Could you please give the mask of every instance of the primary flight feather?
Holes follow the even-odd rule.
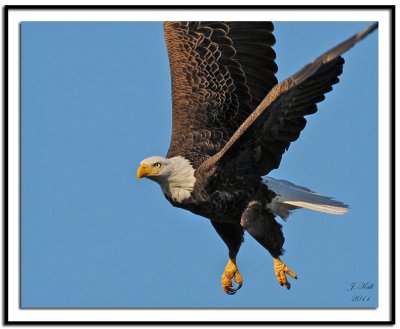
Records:
[[[164,31],[171,71],[173,116],[171,143],[166,157],[156,156],[145,159],[141,162],[137,172],[138,179],[146,177],[159,183],[165,196],[171,204],[210,219],[211,223],[228,247],[229,259],[222,276],[222,287],[226,293],[233,294],[242,286],[243,280],[236,263],[236,257],[242,243],[245,230],[264,247],[268,250],[274,260],[274,270],[279,284],[291,288],[286,276],[297,277],[281,260],[284,238],[281,225],[275,220],[275,215],[285,219],[293,209],[302,208],[338,215],[346,212],[348,207],[344,204],[287,181],[262,176],[279,167],[283,155],[293,141],[297,140],[306,123],[305,116],[317,112],[317,105],[339,80],[344,64],[342,54],[378,27],[377,23],[360,32],[322,55],[292,76],[278,84],[275,74],[278,70],[275,61],[273,26],[272,22],[165,22]],[[233,279],[238,285],[233,288]]]

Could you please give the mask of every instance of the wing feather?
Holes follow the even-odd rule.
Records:
[[[271,47],[275,41],[273,34],[273,25],[269,22],[166,22],[163,27],[169,57],[171,73],[173,111],[171,141],[167,157],[181,155],[190,160],[195,167],[222,149],[237,129],[253,111],[259,102],[277,82],[275,75],[277,68],[274,62],[275,53]]]
[[[344,61],[340,55],[348,50],[378,27],[378,23],[376,23],[356,34],[325,53],[312,62],[308,64],[295,74],[272,88],[265,98],[260,102],[256,108],[237,130],[220,151],[201,165],[201,169],[205,171],[215,166],[215,164],[223,158],[225,162],[231,163],[235,161],[242,166],[246,162],[248,169],[263,176],[279,166],[283,154],[288,149],[291,142],[297,140],[307,121],[304,116],[312,114],[318,110],[316,104],[324,100],[326,93],[332,90],[332,86],[337,83],[342,72]]]
[[[338,57],[322,67],[309,78],[302,83],[287,91],[281,94],[279,98],[268,108],[268,118],[260,118],[260,122],[251,129],[258,130],[257,126],[261,126],[266,133],[256,137],[257,143],[263,151],[255,158],[254,170],[261,175],[265,175],[273,169],[278,168],[283,154],[289,147],[291,142],[295,141],[299,138],[301,131],[305,128],[306,122],[304,116],[314,114],[317,110],[316,104],[324,100],[326,93],[332,90],[332,86],[339,81],[338,77],[342,72],[344,61],[342,57]]]

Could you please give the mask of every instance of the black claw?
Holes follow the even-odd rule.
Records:
[[[233,288],[231,288],[229,287],[226,292],[228,295],[234,295],[235,294],[237,290],[236,290]]]
[[[229,295],[233,295],[242,287],[242,283],[239,283],[237,287],[228,287],[226,293]]]

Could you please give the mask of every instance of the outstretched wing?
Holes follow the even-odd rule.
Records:
[[[277,82],[275,75],[277,67],[274,61],[275,53],[271,47],[275,42],[272,23],[268,22],[165,22],[164,27],[165,38],[169,57],[171,73],[173,116],[171,141],[167,157],[171,157],[180,155],[190,160],[195,167],[221,150],[237,129],[245,120]]]
[[[339,81],[338,77],[342,72],[344,61],[340,55],[349,49],[378,27],[376,23],[343,42],[322,55],[292,76],[275,86],[232,136],[231,138],[220,151],[201,165],[204,168],[210,168],[222,159],[231,163],[235,161],[237,167],[246,168],[260,175],[264,175],[279,166],[283,154],[288,148],[291,142],[296,141],[306,124],[305,116],[317,112],[316,104],[325,98],[325,94],[331,90],[333,85]]]
[[[281,94],[276,100],[268,109],[266,115],[261,117],[250,129],[250,133],[255,141],[254,166],[254,171],[260,175],[265,175],[274,169],[279,167],[284,152],[288,150],[290,143],[295,141],[299,138],[301,131],[305,128],[307,121],[305,117],[307,115],[313,114],[317,112],[317,104],[325,99],[325,94],[331,91],[333,85],[339,82],[339,77],[342,73],[344,61],[343,57],[338,57],[323,66],[303,82]]]

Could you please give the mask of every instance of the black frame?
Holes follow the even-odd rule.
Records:
[[[142,5],[81,5],[5,5],[3,9],[3,41],[3,67],[4,71],[3,80],[4,85],[3,122],[3,176],[4,182],[3,189],[4,215],[3,227],[3,325],[125,325],[129,324],[134,325],[329,325],[395,325],[395,205],[395,75],[395,9],[395,5],[352,5],[348,6],[338,5],[290,5],[286,6],[266,5],[230,5],[226,6],[220,5],[213,6],[203,5],[184,6],[180,5]],[[200,321],[103,321],[10,321],[8,317],[9,310],[8,305],[8,193],[8,94],[8,24],[9,12],[15,10],[119,10],[123,9],[138,10],[178,10],[182,9],[199,10],[238,10],[259,9],[280,10],[284,9],[291,10],[335,10],[339,9],[344,10],[358,9],[369,10],[390,10],[391,56],[391,70],[390,83],[391,87],[390,136],[390,170],[391,182],[390,186],[391,240],[391,294],[390,299],[391,303],[390,314],[391,320],[385,321],[293,321]],[[21,146],[18,151],[21,152]]]

